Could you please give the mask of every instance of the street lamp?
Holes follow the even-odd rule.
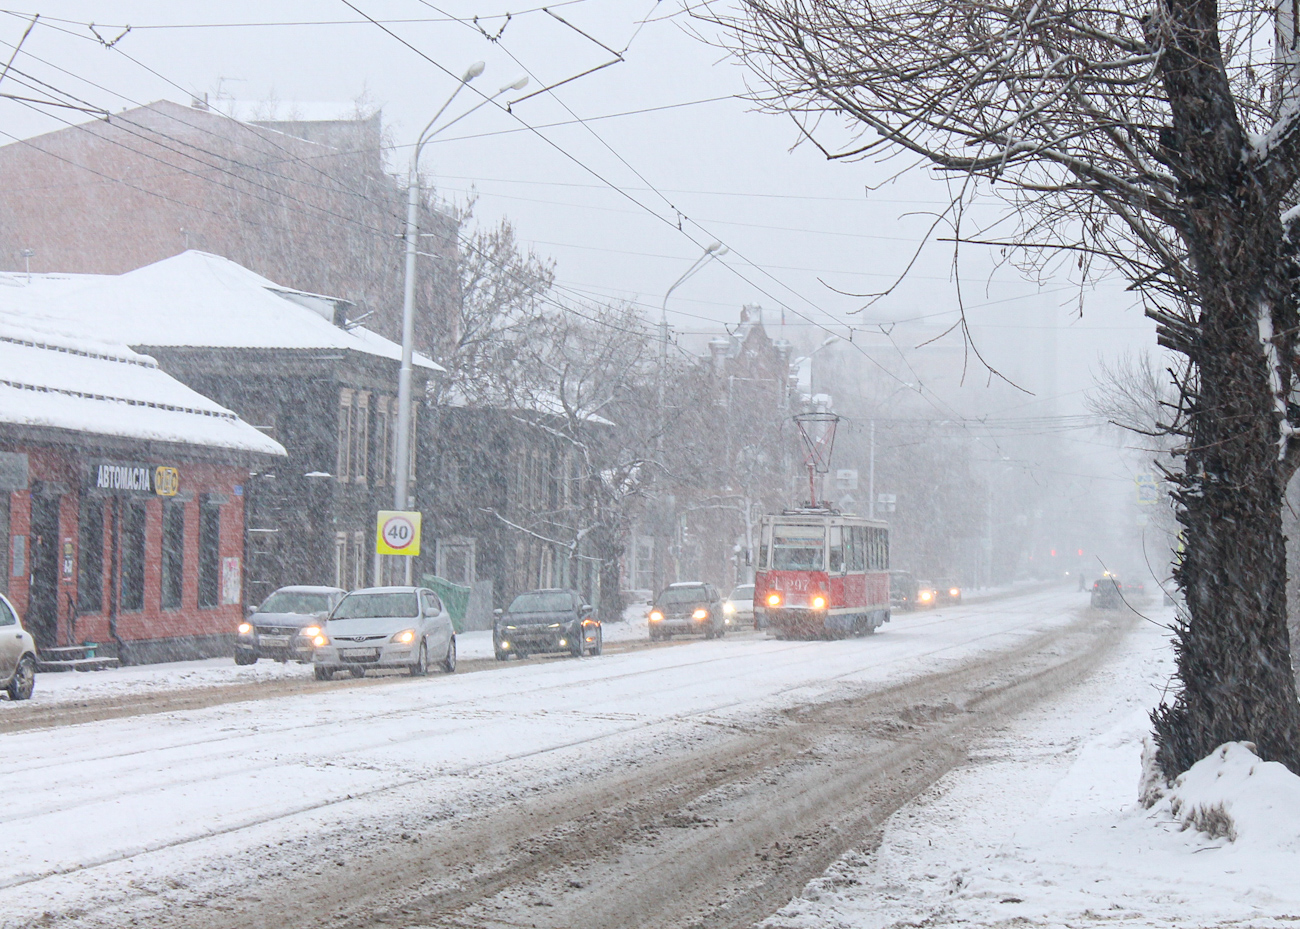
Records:
[[[399,377],[394,499],[395,510],[406,510],[409,506],[409,494],[411,447],[411,394],[415,288],[420,190],[418,163],[423,147],[432,137],[508,91],[520,89],[527,84],[527,78],[521,78],[503,87],[495,94],[486,97],[475,107],[433,132],[433,126],[451,104],[464,86],[483,73],[485,66],[480,60],[468,68],[449,97],[422,130],[412,153],[408,178],[408,208],[405,235],[406,251],[402,327],[401,362]],[[406,563],[406,581],[410,582],[411,566],[409,558]]]
[[[666,291],[661,305],[659,379],[658,400],[661,417],[664,411],[668,336],[668,327],[666,311],[666,304],[671,293],[701,269],[711,260],[725,255],[729,249],[719,241],[714,241],[706,247],[703,253]],[[663,429],[660,428],[658,443],[662,447]]]

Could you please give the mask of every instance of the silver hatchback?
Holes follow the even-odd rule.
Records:
[[[37,659],[34,640],[31,634],[24,629],[12,604],[4,595],[0,595],[0,685],[6,692],[10,700],[24,700],[30,698],[34,688]]]
[[[407,669],[414,677],[427,674],[432,660],[446,673],[454,672],[456,665],[456,645],[454,629],[448,612],[433,590],[413,587],[380,587],[353,591],[340,600],[321,627],[304,629],[304,634],[311,636],[315,677],[319,680],[329,680],[337,671],[346,670],[356,677],[363,676],[368,668]]]

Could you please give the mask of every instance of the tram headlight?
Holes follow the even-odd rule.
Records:
[[[772,592],[766,597],[766,602],[769,607],[778,607],[782,604],[782,599],[780,594],[776,592]]]
[[[821,595],[817,595],[812,598],[811,603],[812,608],[818,610],[826,608],[827,601],[825,597]]]

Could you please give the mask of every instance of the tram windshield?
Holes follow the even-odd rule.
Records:
[[[772,532],[770,567],[777,570],[816,571],[825,570],[825,553],[826,531],[824,526],[792,525],[773,525]]]

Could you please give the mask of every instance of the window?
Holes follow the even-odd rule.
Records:
[[[777,525],[772,527],[772,544],[771,567],[778,570],[815,571],[825,570],[825,545],[826,535],[824,526]]]
[[[436,615],[441,612],[441,605],[437,596],[430,591],[425,590],[420,593],[422,609],[426,615]]]
[[[17,625],[16,617],[4,600],[0,600],[0,626]]]
[[[392,399],[386,396],[380,395],[375,398],[374,466],[372,473],[373,481],[376,486],[388,486],[392,484],[393,458],[391,446],[395,436],[395,432],[392,427]]]
[[[345,589],[349,587],[347,580],[347,532],[336,532],[334,540],[334,586]]]
[[[82,496],[79,518],[78,541],[77,607],[79,613],[100,613],[103,607],[104,501],[100,498]]]
[[[844,532],[841,526],[831,526],[829,530],[829,573],[842,573],[846,565],[843,540]]]
[[[866,570],[868,558],[867,543],[868,530],[863,527],[853,527],[851,531],[852,546],[849,569],[853,571],[862,571]]]
[[[368,478],[369,418],[370,394],[366,392],[356,392],[353,396],[353,407],[350,419],[350,473],[352,481],[362,484],[366,483]]]
[[[351,571],[351,589],[357,589],[365,586],[365,568],[367,551],[365,531],[353,531],[351,539],[352,544]]]
[[[168,502],[163,505],[161,557],[161,608],[166,609],[177,609],[181,607],[183,594],[185,505],[180,502]]]
[[[145,540],[146,511],[144,505],[136,503],[127,503],[120,508],[123,522],[120,540],[122,565],[121,569],[120,608],[125,611],[138,611],[144,608],[144,575],[146,555]]]
[[[352,434],[353,402],[353,391],[349,389],[341,389],[340,393],[337,432],[337,447],[336,478],[341,481],[347,481],[351,474]]]
[[[219,605],[221,580],[220,571],[220,506],[212,494],[203,494],[200,499],[199,522],[198,605],[207,609]]]

